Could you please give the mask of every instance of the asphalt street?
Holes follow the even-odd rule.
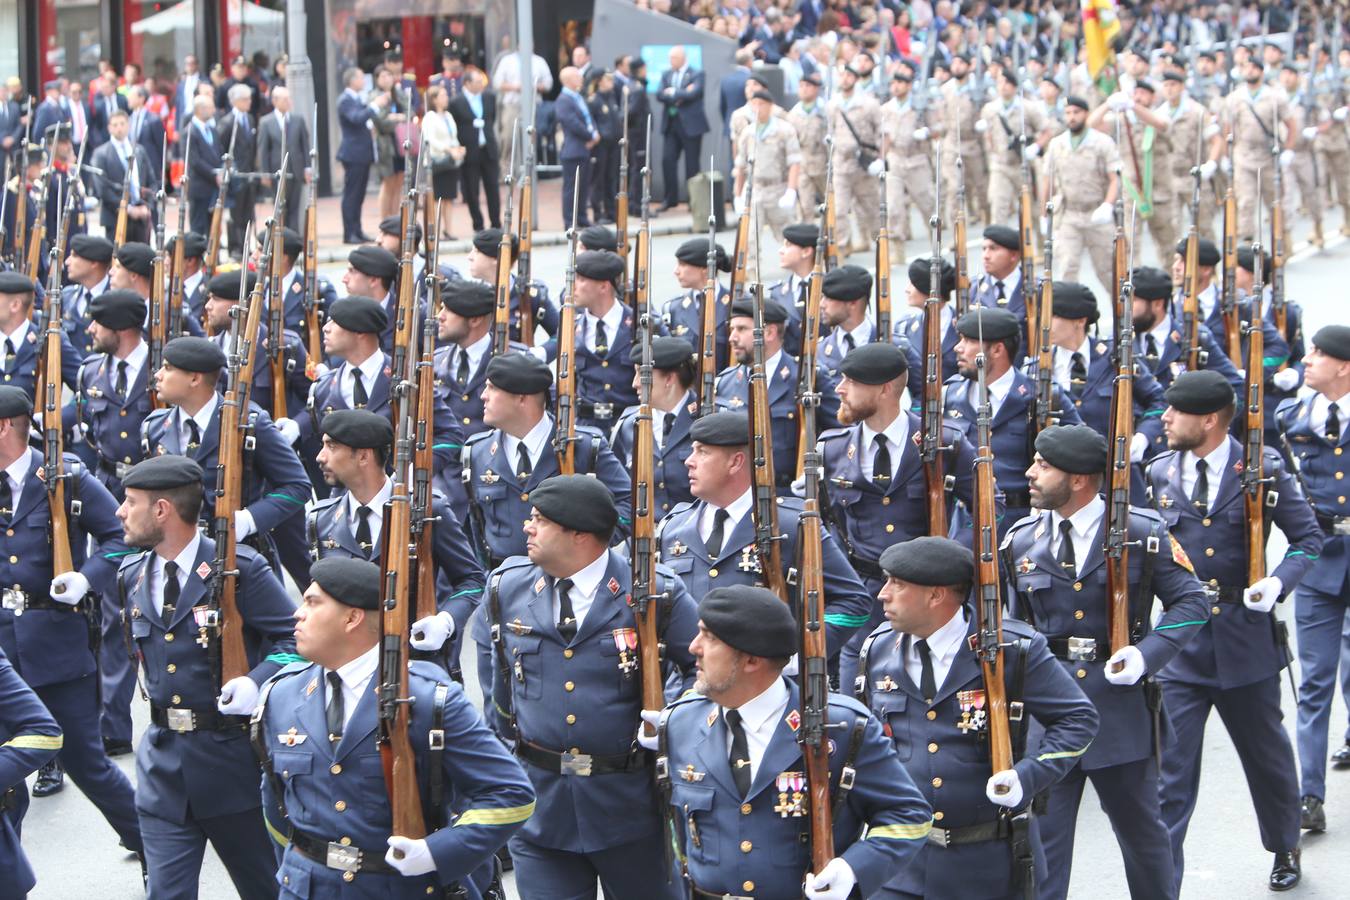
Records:
[[[1206,735],[1200,792],[1186,847],[1186,873],[1182,896],[1188,900],[1267,896],[1266,882],[1272,859],[1260,844],[1255,817],[1240,765],[1222,721],[1213,716]],[[142,896],[139,868],[117,845],[115,834],[78,790],[70,782],[58,796],[33,800],[24,824],[24,845],[39,878],[33,900],[73,900],[79,898],[126,900]],[[1327,216],[1328,246],[1319,252],[1306,247],[1306,225],[1294,228],[1294,252],[1287,273],[1288,294],[1304,306],[1306,335],[1326,324],[1346,321],[1344,285],[1338,283],[1350,261],[1350,242],[1338,235],[1339,214]],[[1295,895],[1306,900],[1346,897],[1344,862],[1350,849],[1350,771],[1328,772],[1327,833],[1304,838],[1303,881]],[[1110,825],[1093,799],[1089,785],[1079,821],[1071,896],[1077,898],[1119,898],[1127,896],[1121,858]],[[673,251],[686,236],[674,235],[654,239],[653,298],[662,299],[675,293]],[[566,263],[565,246],[537,247],[533,270],[558,293]],[[200,896],[206,900],[236,896],[225,870],[209,849],[203,868]],[[1344,701],[1338,695],[1332,717],[1331,749],[1340,745],[1347,717]],[[904,267],[896,263],[892,283],[896,309],[903,305]],[[1285,680],[1285,724],[1293,738],[1295,703]],[[138,698],[134,705],[138,740],[148,721],[148,706]],[[1084,259],[1084,277],[1095,290],[1107,314],[1106,296]],[[910,258],[928,253],[928,240],[911,241],[906,249]],[[971,269],[979,269],[978,229],[972,229]],[[1272,561],[1283,555],[1284,541],[1277,531],[1270,546]],[[339,284],[345,265],[324,265],[322,272]],[[1279,607],[1296,639],[1291,601]],[[1138,261],[1157,263],[1149,240]],[[117,760],[134,780],[135,766],[130,756]],[[766,258],[774,259],[773,246],[766,231],[763,245]],[[730,250],[735,232],[723,231],[718,238]],[[477,668],[467,660],[463,670],[471,680]],[[871,267],[869,258],[860,254],[851,261]],[[916,218],[914,235],[924,233]],[[477,697],[475,683],[467,689]],[[766,278],[778,277],[766,269]]]

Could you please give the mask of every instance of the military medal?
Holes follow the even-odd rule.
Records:
[[[1019,573],[1027,574],[1033,571],[1037,567],[1028,555],[1027,557],[1022,558],[1018,563],[1017,568]]]
[[[519,618],[517,618],[505,626],[512,632],[517,635],[531,634],[533,630],[531,626],[523,624]]]
[[[796,771],[781,772],[776,778],[776,784],[778,791],[778,802],[773,809],[782,818],[805,816],[803,789],[805,785],[804,773]]]
[[[986,696],[982,689],[959,691],[957,695],[958,703],[961,710],[961,717],[957,724],[957,728],[968,734],[973,731],[978,733],[986,728],[987,722],[987,712],[985,708]]]
[[[689,548],[677,539],[671,544],[670,551],[673,556],[682,556]]]
[[[308,736],[304,734],[298,734],[296,728],[292,727],[286,733],[277,735],[279,742],[286,747],[294,747],[299,744],[304,742]]]
[[[755,546],[747,546],[741,550],[741,558],[737,565],[739,570],[745,572],[753,572],[757,573],[761,571],[759,562]]]
[[[687,782],[701,782],[707,773],[695,771],[693,764],[688,764],[684,769],[680,771],[680,777]]]
[[[789,712],[785,720],[790,729],[795,733],[799,730],[801,722],[801,717],[799,712],[794,708],[793,710]]]
[[[1173,507],[1174,503],[1169,494],[1161,494],[1158,500],[1158,506],[1163,509],[1169,509]]]
[[[500,479],[490,468],[480,475],[480,480],[484,483],[490,485],[494,484]]]
[[[888,673],[883,679],[874,683],[874,689],[881,692],[890,692],[895,690],[899,686],[897,682],[893,681]]]
[[[636,657],[637,641],[637,631],[633,628],[619,628],[612,631],[614,643],[619,652],[619,659],[618,668],[627,678],[631,678],[633,673],[638,668],[638,661]]]

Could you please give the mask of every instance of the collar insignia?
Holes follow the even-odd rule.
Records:
[[[547,583],[547,580],[545,576],[541,575],[536,581],[533,587],[533,591],[537,594],[540,593]]]
[[[786,716],[785,721],[788,726],[794,733],[799,730],[801,723],[801,717],[798,710],[793,709]]]

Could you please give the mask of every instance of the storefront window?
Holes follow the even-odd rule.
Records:
[[[192,0],[129,0],[124,5],[125,38],[125,60],[141,65],[144,74],[163,79],[175,79],[182,58],[195,52],[194,7]]]
[[[270,80],[274,63],[286,50],[285,0],[221,0],[222,32],[222,60],[228,69],[229,60],[242,55],[253,64],[257,72]]]
[[[99,0],[36,0],[42,46],[39,61],[41,80],[45,81],[61,76],[86,83],[98,73],[98,61],[105,53],[100,34],[99,11]]]
[[[358,66],[368,73],[383,61],[385,52],[401,47],[404,57],[404,69],[415,76],[419,85],[426,86],[430,78],[441,72],[441,54],[451,52],[464,57],[470,64],[485,67],[490,64],[492,55],[489,43],[488,20],[499,25],[502,0],[330,0],[330,32],[333,37],[335,70],[339,73],[349,66]]]

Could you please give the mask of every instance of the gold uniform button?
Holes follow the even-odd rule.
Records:
[[[568,714],[565,719],[566,723],[570,725],[575,724],[576,720],[576,716],[573,714]]]
[[[1212,519],[1206,516],[1202,521],[1202,526],[1209,527],[1212,523]]]
[[[881,501],[882,505],[889,505],[891,501],[891,498],[887,496],[888,497],[883,497]]]
[[[1073,615],[1075,619],[1080,620],[1084,618],[1085,614],[1084,610],[1075,610]]]
[[[171,698],[171,703],[178,706],[182,701],[180,695],[174,694]]]
[[[1338,456],[1342,455],[1343,448],[1338,447],[1333,450],[1334,455]]]
[[[927,719],[931,720],[935,720],[937,715],[936,711],[930,709],[926,714]]]
[[[1218,588],[1219,586],[1217,578],[1210,578],[1208,582],[1210,587]]]
[[[122,431],[121,433],[120,431],[120,437],[124,439],[128,437],[128,433],[126,431]]]
[[[1342,480],[1344,477],[1344,472],[1338,470],[1335,474],[1335,480]]]
[[[718,569],[714,567],[709,570],[709,577],[714,578],[718,577]]]
[[[934,811],[933,816],[934,821],[941,821],[944,817],[944,813],[941,811]]]
[[[742,815],[749,815],[752,810],[751,804],[747,803],[743,803],[740,807],[740,811]]]
[[[471,418],[466,416],[467,417],[463,417],[462,421],[464,425],[468,425],[471,424]]]
[[[567,681],[564,685],[565,691],[570,692],[574,691],[575,684],[571,681]]]
[[[524,501],[528,501],[529,497],[529,493],[522,493],[521,496],[521,500]]]
[[[932,786],[935,788],[939,788],[943,785],[943,781],[941,777],[934,777],[931,782]]]
[[[1075,400],[1075,406],[1077,407],[1081,407],[1082,405],[1082,401],[1080,400]]]
[[[608,367],[608,362],[607,360],[603,360],[601,364],[603,368],[604,367]]]
[[[171,632],[167,632],[164,636],[164,640],[167,642],[171,642],[175,639],[175,635]]]
[[[754,882],[750,880],[745,880],[742,885],[742,889],[747,892],[751,892],[754,890],[755,886]]]
[[[1075,674],[1077,678],[1082,679],[1086,677],[1087,671],[1082,668],[1077,669]]]
[[[1214,548],[1210,547],[1205,549],[1205,555],[1208,557],[1213,557],[1215,553]]]
[[[335,802],[334,807],[336,811],[340,812],[345,811],[347,805],[344,800],[340,800]]]
[[[563,651],[564,658],[569,659],[573,658],[574,652],[572,649],[568,648]]]
[[[12,555],[9,557],[9,561],[12,565],[20,561],[16,555]]]
[[[123,417],[127,416],[127,411],[125,410],[119,410],[119,416]]]
[[[169,674],[174,674],[176,671],[176,664],[171,663],[167,665],[166,669]]]
[[[1211,608],[1212,615],[1219,615],[1221,612],[1221,606],[1216,605]]]
[[[343,836],[338,842],[344,846],[350,846],[352,842],[351,838],[348,836]]]
[[[895,529],[894,524],[888,523],[885,527],[885,531],[888,533],[892,533]]]
[[[753,849],[753,845],[751,841],[747,840],[740,843],[740,848],[743,853],[749,853]]]
[[[330,768],[330,773],[334,775],[339,775],[342,771],[342,765],[335,763]]]
[[[354,881],[355,876],[353,872],[347,871],[342,873],[342,879],[346,882],[350,883]]]
[[[15,533],[13,529],[7,529],[5,533],[7,537],[13,537]]]
[[[1075,581],[1073,585],[1073,590],[1077,592],[1081,592],[1083,588],[1083,585],[1081,581]]]
[[[928,752],[932,753],[936,753],[938,750],[938,744],[934,742],[930,742],[928,745]]]
[[[1347,502],[1347,496],[1337,496],[1338,503],[1343,504]]]

